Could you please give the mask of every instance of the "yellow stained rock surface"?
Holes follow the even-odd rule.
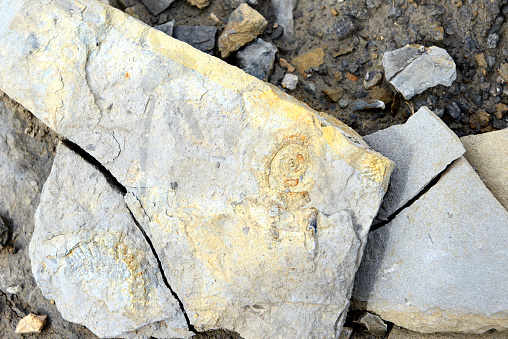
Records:
[[[34,333],[40,333],[46,323],[47,315],[41,315],[29,314],[20,320],[16,328],[15,333],[23,334]]]
[[[300,73],[305,72],[311,68],[318,67],[322,65],[324,61],[325,55],[325,51],[321,48],[315,48],[315,49],[300,55],[292,59],[292,63]]]

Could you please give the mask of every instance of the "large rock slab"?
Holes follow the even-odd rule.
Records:
[[[465,158],[459,158],[449,167],[437,183],[419,199],[403,211],[390,223],[370,233],[363,260],[355,282],[354,298],[365,305],[367,309],[402,327],[421,332],[457,332],[482,333],[490,329],[508,330],[508,281],[506,240],[508,236],[508,213],[485,186]]]
[[[368,147],[358,134],[337,120],[317,113],[274,87],[139,22],[116,10],[89,0],[79,2],[55,1],[48,4],[14,1],[2,2],[0,33],[0,86],[28,107],[52,128],[77,144],[101,163],[127,189],[126,202],[152,242],[161,262],[169,284],[180,298],[192,324],[199,330],[223,327],[237,331],[245,338],[328,337],[339,334],[348,306],[353,280],[370,226],[386,190],[393,163]]]
[[[385,70],[385,77],[404,97],[407,100],[429,88],[439,85],[450,86],[456,78],[456,67],[454,61],[444,49],[435,46],[427,48],[419,45],[406,45],[405,47],[392,51],[384,53],[382,62]]]
[[[465,156],[469,163],[473,166],[480,177],[485,184],[504,207],[508,210],[508,129],[476,135],[462,137],[461,141],[466,149]]]
[[[402,125],[393,126],[364,137],[366,142],[377,151],[393,160],[397,165],[392,174],[389,190],[384,198],[382,206],[377,217],[382,220],[386,220],[393,214],[424,189],[427,184],[438,175],[452,162],[464,154],[465,150],[456,134],[445,125],[442,120],[426,107],[422,107]]]
[[[35,216],[35,228],[30,247],[30,257],[34,276],[45,297],[56,302],[63,317],[72,322],[83,324],[100,337],[117,337],[158,321],[164,321],[167,326],[167,337],[183,337],[190,336],[185,318],[177,300],[173,296],[170,289],[165,285],[155,257],[128,209],[121,192],[112,187],[101,172],[67,147],[60,143],[52,170],[41,195],[41,200]]]

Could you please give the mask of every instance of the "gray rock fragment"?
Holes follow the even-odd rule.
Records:
[[[160,25],[154,26],[154,28],[163,32],[170,36],[173,36],[174,22],[174,20],[170,21]]]
[[[370,110],[381,110],[385,109],[385,104],[383,101],[371,99],[358,99],[353,102],[353,111]]]
[[[289,40],[294,37],[294,28],[293,11],[295,10],[299,0],[271,0],[273,11],[275,18],[276,23],[283,27],[283,37]]]
[[[168,8],[174,1],[175,0],[141,0],[143,3],[147,8],[153,15],[157,15],[159,14]]]
[[[339,337],[338,339],[349,339],[351,336],[353,332],[353,328],[349,327],[343,327]]]
[[[6,245],[9,240],[10,236],[10,231],[8,227],[5,224],[2,218],[0,216],[0,250]]]
[[[261,80],[267,80],[272,70],[277,50],[275,46],[258,38],[252,43],[237,52],[236,57],[238,65],[241,69]]]
[[[378,215],[378,219],[385,220],[396,211],[402,207],[411,199],[417,195],[426,185],[452,162],[464,154],[465,150],[457,136],[436,116],[426,107],[422,107],[402,125],[396,125],[364,137],[365,141],[376,150],[394,160],[396,167],[392,175],[389,190],[385,196]]]
[[[208,54],[212,54],[215,47],[215,37],[217,32],[217,28],[213,26],[173,26],[173,37],[179,40],[187,43],[197,49]]]
[[[65,146],[59,144],[52,170],[41,195],[41,200],[35,216],[35,229],[30,245],[30,257],[34,276],[45,297],[54,301],[65,319],[85,325],[99,337],[113,337],[125,335],[143,326],[163,320],[168,324],[166,335],[174,337],[190,336],[182,310],[170,290],[164,283],[155,258],[150,247],[135,223],[121,193],[111,186],[101,172]]]
[[[365,304],[368,310],[399,326],[421,332],[455,332],[482,333],[491,329],[504,330],[508,329],[508,283],[506,240],[508,236],[508,213],[485,186],[473,169],[464,158],[458,158],[446,171],[437,183],[419,199],[388,224],[370,233],[362,263],[356,277],[353,298]]]
[[[367,312],[363,313],[356,322],[366,328],[368,331],[370,333],[377,336],[384,336],[387,331],[387,324],[377,315]]]
[[[353,19],[348,16],[342,16],[342,17],[335,21],[332,26],[339,40],[346,38],[356,30],[356,26]]]
[[[385,53],[382,61],[385,72],[385,77],[404,97],[407,100],[431,87],[438,85],[451,86],[452,82],[456,79],[456,67],[452,59],[444,49],[437,47],[424,48],[423,46],[415,45],[406,45],[405,47],[389,52]]]

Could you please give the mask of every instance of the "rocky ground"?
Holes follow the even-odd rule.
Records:
[[[246,68],[242,55],[259,53],[259,48],[268,51],[259,58],[275,55],[273,67],[261,66],[249,70],[314,108],[339,118],[363,136],[393,125],[403,123],[422,106],[429,106],[459,136],[486,132],[508,127],[508,84],[508,57],[507,32],[508,6],[505,0],[426,1],[408,0],[326,0],[322,1],[300,0],[292,11],[294,19],[294,36],[277,24],[276,14],[269,0],[248,0],[249,4],[266,19],[267,24],[257,37],[272,45],[259,46],[259,40],[225,57],[226,62]],[[13,293],[0,291],[0,337],[15,338],[14,330],[19,320],[28,313],[48,314],[48,323],[41,335],[26,335],[26,337],[63,338],[97,338],[87,328],[63,320],[55,306],[43,297],[32,276],[27,248],[33,231],[33,219],[43,184],[49,174],[59,136],[52,132],[27,111],[3,95],[0,104],[0,169],[1,179],[0,214],[8,230],[4,235],[0,228],[0,286],[20,291]],[[185,1],[177,0],[155,16],[141,0],[117,0],[113,5],[152,26],[174,22],[171,26],[172,35],[183,40],[192,40],[204,50],[218,57],[222,56],[218,40],[231,14],[244,0],[212,0],[209,5],[201,9]],[[383,77],[382,54],[408,44],[442,47],[451,55],[457,67],[457,78],[450,87],[438,85],[406,101]],[[362,310],[352,310],[345,325],[353,329],[350,338],[379,338],[391,336],[392,324],[388,324],[388,334],[377,336],[368,332],[358,319]],[[195,335],[195,338],[240,338],[234,333],[219,330]],[[385,109],[356,110],[365,99],[381,100],[385,105]],[[298,81],[295,89],[282,80],[287,73],[297,75]],[[214,28],[189,29],[184,26],[209,26]],[[395,338],[409,337],[398,329]],[[491,337],[494,333],[487,333],[483,337]]]

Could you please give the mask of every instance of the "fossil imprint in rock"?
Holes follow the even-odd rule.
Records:
[[[357,133],[337,120],[316,112],[274,87],[137,21],[112,7],[88,0],[77,2],[62,0],[45,3],[13,0],[0,3],[0,88],[32,112],[53,129],[79,146],[107,169],[127,191],[123,198],[127,207],[119,203],[113,211],[90,211],[89,221],[82,225],[92,236],[101,229],[91,221],[98,218],[107,224],[118,208],[128,208],[151,243],[163,270],[153,266],[153,272],[164,275],[196,330],[224,328],[236,331],[246,338],[332,337],[339,334],[348,306],[355,273],[360,261],[367,234],[387,187],[394,163],[368,147]],[[55,235],[58,242],[50,245],[40,236],[32,240],[32,264],[39,267],[51,260],[48,252],[63,251],[77,236],[65,227],[75,228],[73,208],[89,205],[92,198],[100,205],[117,198],[105,191],[95,196],[80,194],[78,185],[70,185],[67,194],[76,197],[57,219],[63,221]],[[145,335],[163,336],[149,321],[164,321],[146,315],[150,311],[136,307],[134,326],[126,328],[120,320],[98,325],[98,320],[110,317],[107,307],[79,312],[63,312],[66,319],[84,324],[103,337],[112,327],[122,335],[131,335],[135,326],[142,326]],[[83,291],[85,278],[108,285],[114,276],[91,270],[84,276],[69,276],[61,263],[51,268],[61,273],[57,282],[49,271],[38,271],[36,278],[44,294],[52,297],[68,283]],[[47,181],[41,204],[58,213],[56,189],[57,181]],[[60,182],[86,182],[85,172],[61,165]],[[71,310],[79,306],[73,298],[54,298],[59,310]],[[52,226],[47,216],[36,221],[36,233],[45,234]],[[64,164],[72,165],[80,155],[67,151]],[[179,325],[166,321],[167,331],[180,332]],[[98,303],[107,295],[94,295]],[[103,173],[96,169],[94,176],[100,177]]]

